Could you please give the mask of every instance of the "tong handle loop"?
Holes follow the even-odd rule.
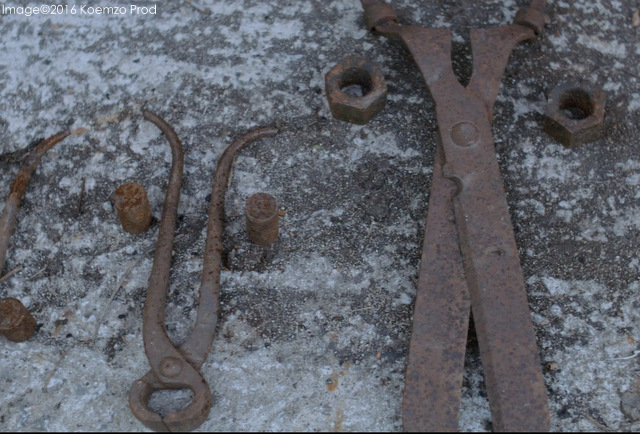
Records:
[[[213,398],[208,384],[199,372],[189,365],[187,371],[180,374],[181,381],[170,384],[163,384],[158,381],[155,373],[151,370],[143,377],[135,382],[130,389],[129,402],[131,410],[135,417],[147,427],[155,431],[168,432],[180,432],[196,430],[207,419],[213,403]],[[149,406],[149,401],[153,393],[162,390],[172,390],[189,388],[194,394],[192,402],[186,408],[170,413],[163,417]]]

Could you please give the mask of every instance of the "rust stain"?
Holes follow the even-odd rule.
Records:
[[[331,376],[326,380],[327,390],[331,392],[332,392],[336,390],[339,384],[339,380],[338,376],[335,371],[331,374]]]
[[[334,432],[342,432],[343,430],[344,414],[341,408],[338,408],[336,412],[336,417],[334,427]]]
[[[78,128],[77,128],[72,131],[71,130],[71,135],[76,136],[82,135],[87,133],[90,130],[84,127],[80,127]]]
[[[113,113],[108,115],[100,117],[96,119],[96,124],[100,125],[98,126],[103,126],[107,124],[114,123],[118,122],[119,118],[119,114],[117,113]]]

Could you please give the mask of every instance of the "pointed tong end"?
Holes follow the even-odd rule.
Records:
[[[535,37],[539,36],[543,31],[545,23],[545,18],[544,9],[535,7],[534,5],[528,7],[522,8],[518,11],[516,15],[513,24],[520,25],[533,30]]]
[[[365,23],[368,30],[387,36],[385,30],[390,25],[397,24],[397,17],[393,8],[390,4],[376,1],[374,0],[360,0],[363,7],[365,16]]]

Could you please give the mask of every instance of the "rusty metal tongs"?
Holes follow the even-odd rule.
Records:
[[[471,306],[482,359],[494,431],[549,431],[549,417],[547,397],[516,244],[491,132],[492,110],[511,51],[519,42],[533,38],[541,32],[544,24],[544,0],[534,0],[517,14],[513,24],[489,29],[472,29],[470,36],[473,59],[473,74],[467,87],[462,86],[454,74],[451,63],[451,31],[446,29],[399,25],[392,6],[373,0],[362,0],[367,26],[377,34],[401,40],[411,53],[419,68],[435,103],[439,132],[416,300],[403,403],[404,429],[410,431],[457,431],[469,314]]]
[[[222,261],[222,236],[224,228],[224,213],[225,195],[235,154],[249,142],[275,135],[279,130],[274,127],[255,128],[232,142],[220,157],[215,173],[212,190],[196,321],[188,338],[180,346],[175,346],[167,335],[164,322],[174,236],[177,220],[177,212],[182,182],[184,156],[181,143],[175,131],[162,118],[145,109],[144,118],[155,124],[169,140],[172,153],[172,166],[148,287],[143,320],[143,338],[145,350],[151,369],[140,379],[134,382],[130,390],[129,401],[132,412],[144,425],[156,431],[190,431],[196,429],[207,419],[213,403],[213,398],[209,385],[199,370],[209,353],[215,334],[218,315]],[[149,399],[153,392],[164,389],[190,389],[193,393],[193,400],[186,408],[164,415],[156,413],[149,405]]]

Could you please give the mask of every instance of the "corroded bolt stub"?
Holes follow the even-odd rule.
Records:
[[[602,90],[583,82],[568,81],[557,86],[550,92],[545,117],[544,130],[550,135],[567,147],[574,147],[597,139],[601,136],[604,122],[606,95]]]
[[[23,304],[17,299],[9,297],[0,299],[0,333],[13,342],[22,342],[30,338],[34,334],[36,323],[35,319]]]
[[[253,243],[264,246],[272,244],[277,239],[279,230],[279,217],[277,211],[277,206],[276,199],[272,196],[266,193],[255,193],[247,199],[245,210],[247,233],[248,237]]]
[[[387,89],[381,69],[378,65],[360,56],[353,55],[345,58],[333,67],[325,76],[325,89],[331,113],[336,119],[357,124],[365,124],[379,112],[383,109],[386,102]],[[362,95],[350,94],[347,90],[352,87],[360,88]]]
[[[121,223],[125,231],[134,234],[138,234],[144,232],[149,226],[151,222],[151,213],[150,206],[145,189],[139,184],[134,182],[130,182],[120,185],[115,192],[115,206]]]

